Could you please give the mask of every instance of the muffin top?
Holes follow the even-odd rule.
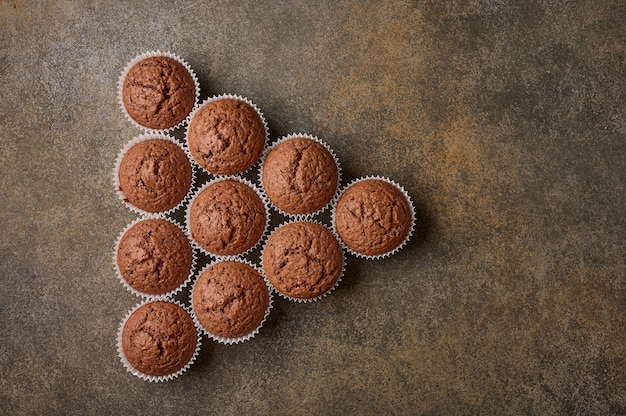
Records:
[[[192,155],[199,165],[212,174],[231,175],[243,172],[249,168],[257,161],[263,150],[266,138],[266,130],[262,119],[258,112],[249,104],[242,100],[231,98],[220,98],[206,103],[195,113],[190,123],[187,134],[188,145]]]
[[[264,203],[254,189],[242,182],[227,179],[213,183],[201,191],[194,199],[190,207],[188,220],[192,238],[210,253],[220,256],[235,255],[243,253],[258,243],[265,230],[267,214]]]
[[[300,299],[309,299],[317,297],[329,291],[335,284],[341,275],[343,266],[343,256],[339,243],[330,231],[325,227],[319,224],[311,222],[295,222],[281,226],[270,236],[263,251],[262,260],[264,271],[271,285],[280,293],[288,297]]]
[[[335,210],[335,226],[339,236],[346,246],[355,252],[367,256],[376,256],[388,253],[401,246],[411,232],[413,221],[412,211],[408,200],[398,188],[387,181],[376,179],[365,179],[348,187],[338,200]]]
[[[186,281],[191,271],[193,260],[193,252],[190,242],[181,229],[171,222],[161,219],[145,219],[131,226],[122,236],[119,243],[116,258],[119,270],[124,280],[134,289],[147,295],[162,295],[174,290]]]
[[[193,291],[192,302],[194,312],[202,326],[210,333],[224,338],[237,338],[249,334],[261,325],[269,305],[269,291],[260,273],[251,266],[242,262],[229,260],[216,263],[207,268],[199,277]]]
[[[193,357],[196,349],[197,339],[197,331],[192,319],[185,309],[173,303],[165,301],[145,303],[130,315],[122,330],[122,347],[123,353],[128,362],[137,370],[149,376],[161,376],[173,374],[185,367]]]
[[[124,195],[126,200],[137,208],[151,213],[166,211],[175,207],[181,202],[190,190],[192,181],[192,170],[191,165],[184,151],[177,145],[169,140],[159,139],[148,139],[137,143],[128,150],[121,160],[118,174],[120,185],[120,190]]]
[[[271,150],[263,162],[262,183],[266,193],[271,202],[279,209],[290,214],[312,214],[325,207],[331,200],[335,194],[338,186],[338,166],[331,153],[320,143],[308,137],[294,137],[280,143]]]
[[[147,57],[133,65],[123,80],[122,97],[125,108],[132,119],[142,126],[152,129],[167,129],[175,126],[185,120],[192,110],[196,101],[196,90],[193,78],[189,71],[177,60],[165,56]]]

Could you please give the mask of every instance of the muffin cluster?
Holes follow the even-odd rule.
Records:
[[[363,177],[342,188],[340,162],[331,148],[317,137],[301,133],[287,135],[271,143],[266,121],[260,109],[246,98],[230,94],[216,95],[200,103],[200,88],[195,73],[185,61],[174,54],[155,51],[138,55],[126,65],[118,82],[119,104],[126,118],[141,131],[121,149],[114,168],[114,182],[121,201],[139,216],[122,230],[115,245],[114,261],[117,278],[128,290],[143,299],[121,322],[118,334],[118,352],[123,365],[135,375],[149,381],[164,381],[178,376],[189,368],[199,351],[203,335],[224,345],[243,342],[257,335],[271,311],[274,294],[295,302],[311,302],[324,298],[338,286],[345,268],[345,253],[370,260],[389,256],[403,247],[412,235],[415,217],[411,199],[401,186],[383,177]]]

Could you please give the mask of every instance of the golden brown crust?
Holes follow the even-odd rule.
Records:
[[[223,98],[208,103],[201,107],[191,120],[188,131],[188,144],[192,155],[199,165],[213,174],[231,175],[243,172],[252,166],[258,159],[265,145],[266,135],[264,124],[260,116],[252,106],[241,100],[228,98]]]
[[[243,253],[255,245],[260,239],[265,229],[267,215],[264,203],[257,193],[249,186],[241,182],[232,180],[225,180],[214,183],[200,193],[194,200],[191,207],[189,220],[192,237],[209,252],[218,255],[235,255]]]
[[[406,198],[399,189],[386,181],[375,179],[368,179],[356,183],[348,188],[340,197],[336,206],[335,221],[335,227],[340,237],[346,246],[358,253],[369,256],[382,255],[395,249],[403,243],[411,231],[412,217],[410,206]]]
[[[128,201],[136,207],[149,212],[159,212],[166,211],[178,205],[184,198],[191,188],[192,176],[191,164],[183,150],[175,144],[167,140],[157,139],[149,139],[138,143],[131,147],[123,157],[119,170],[120,189]]]
[[[152,295],[159,295],[167,293],[175,289],[183,283],[190,274],[193,260],[192,249],[188,239],[180,228],[170,222],[160,219],[146,219],[135,224],[125,232],[120,241],[117,253],[117,262],[121,275],[131,287],[138,291]]]
[[[343,266],[343,257],[340,245],[336,239],[327,228],[319,224],[311,222],[295,222],[280,227],[271,235],[264,249],[262,259],[264,271],[271,285],[285,296],[302,299],[309,299],[317,297],[327,292],[335,285],[341,274]]]
[[[179,62],[171,58],[163,56],[145,58],[135,64],[129,71],[123,82],[122,97],[126,109],[131,118],[141,125],[151,129],[166,129],[178,125],[189,115],[195,105],[196,93],[194,80],[189,71]]]
[[[244,263],[233,261],[224,261],[212,265],[202,273],[195,286],[192,299],[194,311],[198,319],[207,331],[215,335],[227,338],[236,338],[244,336],[255,330],[262,323],[269,304],[269,292],[261,274],[252,267]]]
[[[130,364],[139,371],[150,376],[162,376],[172,374],[185,367],[192,358],[196,350],[197,338],[197,332],[193,320],[183,308],[170,302],[160,301],[148,303],[142,306],[133,313],[126,322],[122,331],[122,347],[124,355]]]
[[[321,144],[309,138],[301,137],[295,137],[279,144],[268,154],[263,164],[262,182],[267,195],[273,204],[283,211],[292,214],[311,214],[321,209],[329,203],[337,190],[338,182],[338,167],[331,153]]]

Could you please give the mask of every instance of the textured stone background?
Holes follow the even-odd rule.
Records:
[[[5,414],[246,414],[624,414],[626,410],[626,225],[625,221],[626,147],[626,4],[622,1],[324,1],[202,2],[158,1],[114,2],[109,1],[0,1],[0,235],[0,413]],[[206,341],[195,367],[175,381],[157,385],[141,381],[125,371],[116,355],[115,336],[120,319],[139,301],[114,278],[111,252],[118,233],[134,217],[116,198],[110,177],[118,150],[138,132],[122,116],[116,100],[116,82],[124,64],[136,54],[153,49],[171,50],[186,58],[199,75],[203,97],[234,92],[251,98],[267,116],[272,140],[298,130],[316,135],[334,147],[343,165],[345,182],[364,175],[385,175],[403,184],[416,202],[419,218],[416,237],[403,251],[389,259],[373,262],[349,258],[346,276],[337,291],[319,303],[301,305],[278,299],[267,323],[255,340],[229,347]]]

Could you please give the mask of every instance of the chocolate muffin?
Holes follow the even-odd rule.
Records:
[[[294,222],[282,226],[272,233],[265,246],[262,257],[263,269],[270,284],[281,294],[289,298],[306,300],[313,299],[325,294],[332,289],[339,279],[343,269],[343,255],[339,243],[332,233],[325,226],[311,222]]]
[[[124,106],[129,116],[140,125],[147,128],[160,130],[174,127],[184,121],[191,112],[196,102],[196,87],[193,76],[183,64],[172,58],[165,56],[152,56],[141,60],[132,66],[124,78],[121,93]]]
[[[346,246],[356,253],[366,256],[380,256],[391,252],[401,246],[411,233],[413,224],[413,215],[410,203],[400,189],[387,181],[378,179],[364,179],[349,186],[340,197],[336,205],[334,215],[334,225],[339,236]]]
[[[225,256],[242,254],[257,244],[265,231],[267,216],[265,204],[254,189],[245,183],[235,180],[228,179],[211,183],[196,196],[190,205],[188,216],[188,223],[192,238],[203,248],[210,253],[219,256]]]
[[[190,275],[193,263],[193,251],[189,240],[180,228],[174,224],[164,219],[145,219],[136,223],[123,233],[119,241],[116,254],[116,262],[121,276],[131,288],[143,294],[150,295],[163,295],[176,289],[182,285]]]
[[[208,267],[200,276],[194,287],[192,295],[192,304],[193,310],[201,325],[208,333],[219,337],[230,338],[239,338],[253,333],[263,322],[270,303],[269,291],[261,274],[251,266],[243,262],[227,260],[218,262]]]
[[[291,137],[275,146],[267,155],[263,162],[261,179],[265,192],[272,203],[280,210],[288,214],[299,215],[312,214],[322,209],[331,201],[337,190],[339,178],[339,170],[337,164],[330,151],[323,145],[310,136],[299,135]]]
[[[157,301],[144,304],[132,313],[123,326],[121,336],[121,351],[124,357],[134,369],[148,376],[165,376],[174,374],[185,368],[195,355],[198,339],[198,334],[192,318],[184,308],[173,303],[165,301]]]
[[[123,194],[127,202],[142,210],[153,213],[167,211],[181,203],[190,190],[192,182],[192,167],[186,154],[178,145],[169,140],[157,138],[140,141],[132,146],[123,156],[118,170],[119,189]]]
[[[263,150],[267,134],[263,120],[255,108],[242,99],[225,97],[211,100],[202,105],[193,116],[190,122],[187,133],[188,145],[193,157],[201,167],[211,173],[221,175],[232,175],[243,172],[252,166],[259,158]]]

